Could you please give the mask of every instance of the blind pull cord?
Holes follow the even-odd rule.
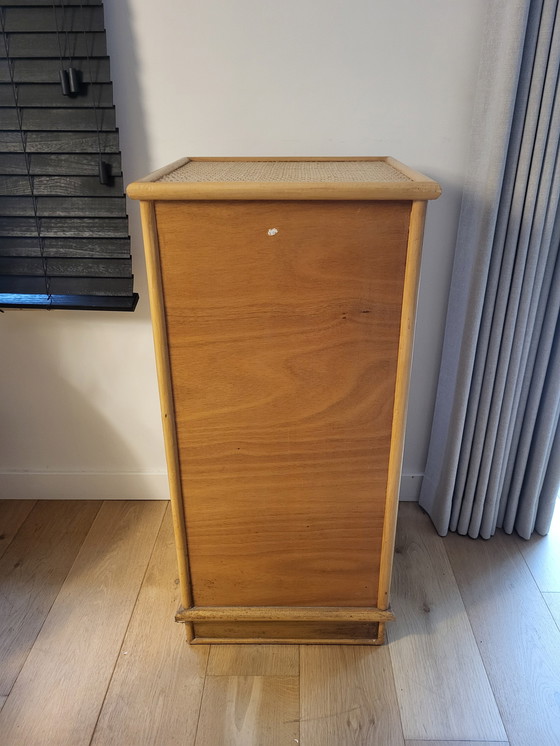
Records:
[[[66,16],[64,0],[61,0],[62,20],[62,30],[65,35],[64,52],[63,52],[60,37],[61,32],[59,27],[57,9],[54,0],[52,6],[55,23],[56,33],[59,50],[60,65],[59,76],[62,94],[65,96],[72,97],[79,95],[82,89],[81,71],[73,66],[73,59],[69,37],[69,32],[66,26]],[[70,66],[65,68],[63,59],[68,55]]]
[[[96,100],[94,80],[91,62],[91,53],[86,28],[84,7],[82,1],[80,1],[80,8],[82,23],[82,29],[89,76],[92,89],[92,99],[98,146],[98,175],[100,183],[107,186],[112,186],[113,182],[112,167],[111,163],[102,159],[102,152],[100,128],[99,119],[98,104]]]

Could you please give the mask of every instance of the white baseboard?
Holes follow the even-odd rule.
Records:
[[[411,501],[416,502],[418,501],[423,475],[421,474],[402,474],[401,479],[399,501]]]
[[[65,500],[69,499],[92,500],[169,500],[167,473],[163,472],[93,473],[86,472],[62,473],[25,472],[0,472],[0,499],[50,499]]]
[[[55,499],[112,500],[169,500],[169,494],[167,476],[165,472],[92,473],[86,472],[65,473],[33,472],[0,472],[0,499]],[[417,501],[423,476],[416,474],[401,475],[400,501]]]

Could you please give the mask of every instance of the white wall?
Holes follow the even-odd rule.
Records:
[[[106,25],[126,182],[184,155],[392,155],[440,181],[445,193],[428,211],[404,468],[404,497],[414,497],[424,465],[437,376],[450,269],[467,148],[485,0],[282,0],[162,0],[114,0],[105,2]],[[5,497],[166,497],[165,470],[137,204],[129,203],[136,287],[142,297],[135,314],[52,311],[8,311],[0,317],[0,333],[3,363],[0,367],[0,496]]]

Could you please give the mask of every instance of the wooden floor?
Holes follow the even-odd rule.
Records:
[[[441,540],[416,504],[401,504],[392,600],[398,620],[389,626],[389,644],[381,648],[325,646],[188,646],[173,617],[179,600],[170,514],[166,502],[66,502],[0,501],[0,746],[86,745],[285,746],[464,746],[484,743],[517,746],[559,746],[560,740],[560,520],[549,537],[527,542],[499,533],[489,542],[452,535]]]

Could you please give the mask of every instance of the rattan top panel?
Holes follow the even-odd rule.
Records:
[[[215,182],[260,183],[264,182],[315,183],[333,183],[411,182],[408,177],[389,164],[383,161],[190,161],[158,179],[159,182]]]
[[[410,200],[420,201],[437,198],[442,191],[436,182],[389,156],[357,158],[259,158],[255,159],[233,158],[182,158],[127,186],[128,197],[144,201],[245,200]]]

